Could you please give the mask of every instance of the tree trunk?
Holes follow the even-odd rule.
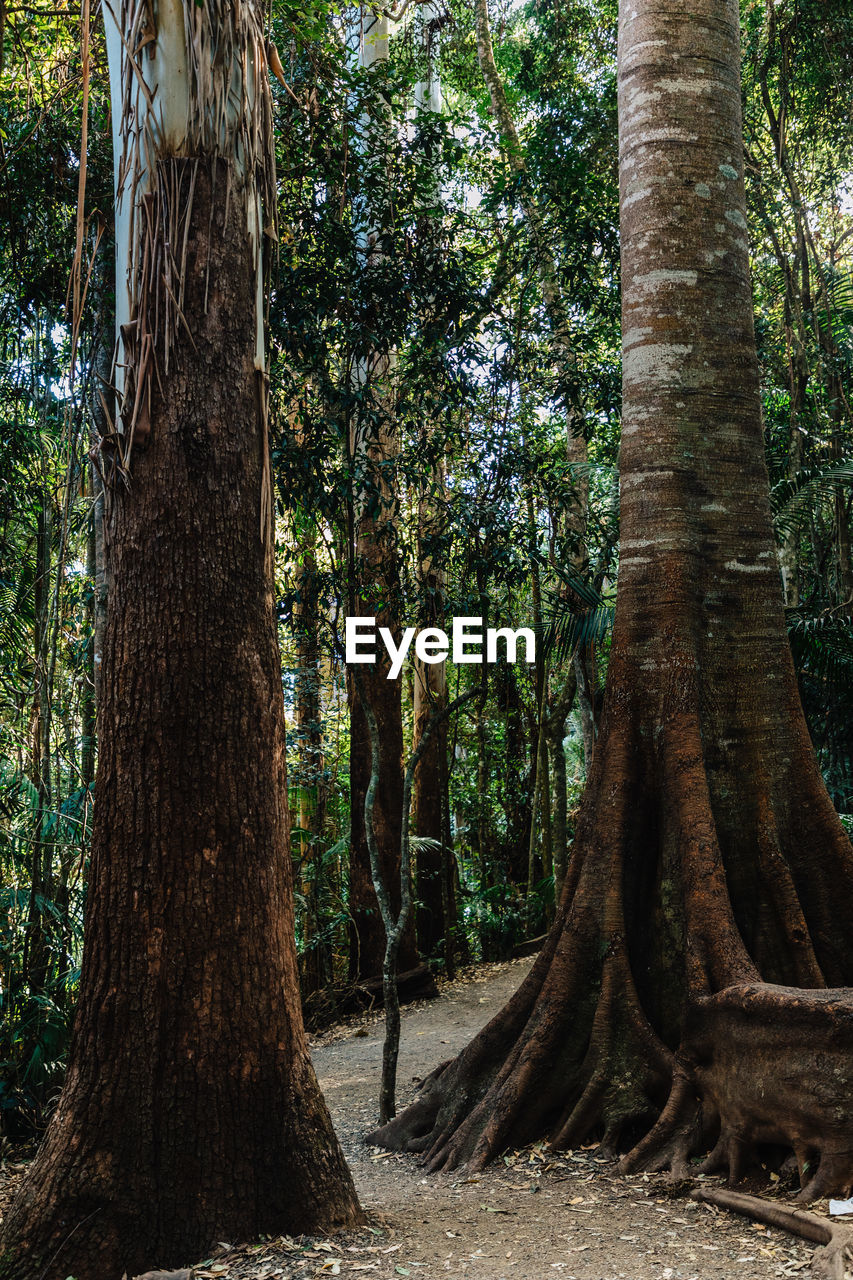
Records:
[[[526,767],[527,751],[526,733],[520,695],[514,665],[500,662],[494,669],[498,695],[498,709],[504,713],[504,752],[500,770],[506,835],[502,851],[502,858],[508,880],[520,887],[525,885],[527,876],[532,800],[532,787]]]
[[[420,847],[417,852],[417,901],[416,925],[418,947],[425,958],[444,958],[448,971],[453,969],[453,943],[456,921],[455,885],[452,873],[452,851],[445,846],[448,722],[445,717],[435,723],[414,775],[414,825],[417,836],[434,841],[433,845]],[[444,622],[445,575],[434,559],[430,545],[440,532],[439,497],[445,497],[444,465],[439,461],[433,467],[418,496],[418,531],[420,570],[421,613],[423,626],[441,628]],[[441,714],[447,704],[446,660],[427,664],[416,657],[413,662],[414,678],[412,752],[416,752],[433,717]]]
[[[35,675],[31,719],[31,747],[30,776],[35,800],[30,847],[30,873],[28,917],[21,960],[22,989],[27,992],[29,1002],[24,1027],[23,1061],[29,1061],[39,1044],[44,1028],[50,956],[48,904],[52,896],[52,884],[54,840],[49,829],[52,816],[52,786],[51,775],[53,688],[50,666],[51,641],[55,625],[52,612],[55,567],[52,554],[54,513],[52,496],[43,455],[36,537],[33,650]],[[41,393],[46,398],[51,393],[46,386]],[[39,351],[37,327],[36,362]]]
[[[394,469],[399,446],[393,414],[393,351],[375,345],[382,324],[372,306],[363,326],[371,342],[355,356],[353,378],[354,409],[350,433],[350,456],[360,480],[355,502],[351,613],[375,617],[377,627],[386,626],[400,643],[399,596],[398,499]],[[353,981],[376,978],[383,972],[385,933],[373,884],[364,815],[365,799],[371,779],[371,743],[367,719],[350,672],[347,681],[351,717],[350,750],[351,845],[350,850],[350,977]],[[387,680],[388,664],[383,649],[375,665],[361,668],[361,688],[370,705],[380,735],[379,780],[373,803],[375,834],[381,872],[395,918],[401,909],[399,888],[403,790],[402,679]],[[382,296],[380,232],[389,194],[381,189],[382,175],[374,154],[370,173],[380,190],[378,200],[363,203],[360,237],[365,272],[377,271],[376,297]],[[361,5],[357,13],[358,63],[363,69],[387,63],[390,18]],[[368,145],[381,152],[391,123],[381,108],[376,118],[365,117],[361,122]],[[401,972],[418,966],[413,920],[409,919],[397,956]]]
[[[103,330],[96,349],[94,387],[89,405],[89,461],[87,471],[89,496],[91,501],[87,539],[87,572],[92,588],[92,594],[87,606],[87,620],[90,630],[87,646],[86,683],[82,704],[81,779],[84,787],[89,788],[94,780],[96,753],[96,709],[100,694],[100,679],[108,596],[108,573],[104,535],[104,488],[99,466],[96,462],[101,444],[110,432],[106,409],[113,345],[105,335],[115,329],[107,320],[106,289],[99,270],[99,313]]]
[[[443,720],[434,729],[415,773],[414,825],[417,836],[436,841],[436,846],[419,847],[417,853],[417,893],[418,905],[416,919],[418,948],[426,958],[446,957],[448,932],[456,924],[452,904],[455,900],[455,889],[444,852],[444,825],[447,740],[447,721]],[[419,746],[425,729],[434,715],[444,709],[447,699],[445,664],[425,664],[416,659],[415,669],[413,751]]]
[[[480,871],[481,887],[490,887],[494,881],[494,873],[490,818],[491,812],[489,789],[490,770],[486,734],[486,677],[483,681],[484,689],[475,706],[475,725],[477,748],[477,794],[476,807],[477,829],[477,849]]]
[[[303,928],[303,948],[300,958],[301,987],[304,998],[331,985],[334,977],[330,944],[321,931],[322,902],[325,877],[323,862],[323,833],[326,804],[326,793],[321,698],[320,648],[319,641],[320,613],[319,586],[313,528],[302,531],[302,561],[296,572],[297,603],[294,608],[294,629],[297,648],[296,733],[299,762],[299,776],[296,794],[301,890],[305,905]]]
[[[622,1135],[630,1142],[661,1117],[629,1162],[685,1166],[685,1153],[717,1132],[722,1142],[714,1157],[734,1174],[755,1141],[785,1142],[824,1158],[803,1197],[843,1188],[853,1178],[849,1006],[845,993],[794,991],[769,983],[813,988],[853,983],[853,953],[847,925],[853,906],[853,854],[821,781],[802,715],[784,624],[764,460],[747,250],[741,143],[738,8],[734,0],[622,1],[619,62],[623,308],[622,537],[618,602],[602,726],[555,926],[522,988],[458,1058],[434,1072],[414,1105],[370,1140],[426,1153],[430,1167],[481,1166],[500,1150],[548,1133],[555,1148],[571,1147],[596,1130],[613,1146]]]
[[[153,236],[132,256],[130,320],[125,332],[124,443],[115,470],[129,472],[129,483],[114,482],[107,491],[112,580],[98,721],[100,750],[81,987],[66,1084],[42,1147],[2,1227],[0,1266],[2,1280],[95,1280],[190,1262],[216,1240],[347,1227],[361,1220],[356,1196],[310,1063],[299,1009],[286,794],[283,698],[273,610],[269,477],[262,333],[259,352],[259,204],[253,182],[266,159],[244,149],[258,142],[256,114],[239,131],[237,155],[215,158],[229,121],[216,114],[212,144],[191,109],[191,125],[203,132],[195,154],[159,156],[136,228]],[[217,5],[189,14],[203,87],[216,98],[218,74],[239,100],[229,48],[259,101],[266,90],[260,12],[246,5],[239,14]],[[161,54],[188,32],[181,11],[179,28],[156,33]],[[188,89],[196,108],[210,106],[197,84]],[[146,136],[151,156],[165,126]],[[158,377],[146,363],[146,352],[157,354]]]
[[[553,774],[553,810],[552,829],[553,851],[553,868],[555,887],[555,901],[559,902],[568,867],[568,814],[567,773],[564,743],[566,721],[576,694],[576,680],[573,662],[569,667],[563,687],[551,702],[545,723]]]
[[[385,933],[372,880],[365,828],[364,806],[371,775],[371,744],[367,721],[350,672],[346,680],[350,691],[350,776],[351,834],[349,903],[352,922],[350,953],[350,977],[352,981],[369,980],[381,975],[385,948]],[[395,918],[400,909],[400,853],[402,834],[403,776],[403,740],[399,677],[396,681],[386,680],[387,665],[378,663],[360,668],[361,679],[376,719],[380,740],[380,773],[373,806],[373,821],[383,880],[388,889]],[[410,920],[400,945],[398,964],[400,971],[414,970],[419,964],[413,926]],[[388,624],[379,613],[376,626]],[[434,991],[433,983],[427,981],[428,990]]]

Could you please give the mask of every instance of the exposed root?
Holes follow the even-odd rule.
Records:
[[[506,1054],[506,1049],[522,1032],[538,999],[556,947],[557,935],[555,930],[524,981],[505,1007],[458,1057],[442,1064],[425,1079],[414,1102],[395,1118],[366,1136],[365,1141],[393,1150],[419,1153],[428,1164],[456,1128],[486,1092]]]
[[[730,1186],[738,1182],[756,1159],[758,1144],[782,1144],[792,1148],[802,1184],[796,1203],[806,1204],[829,1194],[847,1195],[853,1182],[853,990],[801,990],[756,983],[738,985],[697,1001],[687,1016],[684,1043],[669,1100],[654,1128],[621,1163],[621,1171],[670,1169],[674,1177],[686,1176],[688,1156],[706,1146],[707,1138],[716,1131],[716,1143],[698,1171],[725,1174]]]
[[[832,991],[763,983],[738,929],[729,895],[729,870],[719,846],[700,733],[689,713],[670,718],[649,766],[670,781],[656,808],[625,780],[637,778],[636,743],[612,731],[596,760],[559,914],[535,967],[512,1001],[452,1064],[432,1076],[415,1104],[371,1139],[394,1149],[418,1151],[429,1171],[467,1166],[478,1170],[501,1151],[550,1134],[552,1150],[574,1146],[603,1131],[605,1152],[614,1151],[621,1133],[652,1122],[651,1130],[622,1161],[621,1170],[668,1170],[676,1180],[690,1177],[690,1157],[713,1147],[704,1167],[737,1182],[764,1143],[792,1148],[801,1174],[800,1203],[847,1190],[853,1178],[853,988]],[[683,947],[683,969],[676,973],[648,941],[653,917],[667,920],[673,948]],[[817,981],[821,976],[810,960],[822,948],[812,936],[799,944],[797,979]],[[770,898],[796,932],[804,918],[787,896]],[[641,920],[626,913],[626,890],[645,914]],[[607,807],[607,829],[594,818],[596,802]],[[785,929],[765,944],[774,956]],[[640,839],[649,839],[651,852],[638,853]],[[742,868],[745,886],[755,882]]]
[[[696,1096],[692,1078],[681,1063],[676,1063],[670,1096],[657,1122],[646,1136],[620,1161],[619,1172],[626,1174],[642,1169],[654,1172],[669,1170],[675,1180],[688,1177],[688,1159],[697,1146],[701,1132],[701,1109]]]
[[[691,1198],[701,1203],[708,1203],[739,1213],[752,1219],[780,1229],[823,1246],[815,1252],[812,1263],[812,1274],[815,1280],[845,1280],[846,1262],[853,1261],[853,1229],[850,1225],[834,1223],[816,1214],[722,1188],[698,1187],[691,1192]]]
[[[601,991],[595,1012],[590,1039],[581,1074],[586,1082],[579,1097],[573,1101],[555,1129],[550,1145],[552,1151],[568,1149],[586,1140],[597,1126],[604,1125],[603,1154],[615,1155],[619,1135],[627,1121],[634,1121],[658,1109],[660,1096],[664,1096],[673,1070],[673,1057],[653,1031],[644,1015],[631,973],[623,941],[619,937],[604,965]]]
[[[541,989],[535,977],[516,1009],[519,1030],[511,1037],[501,1015],[484,1032],[491,1050],[475,1041],[461,1058],[431,1073],[413,1104],[402,1115],[369,1135],[367,1140],[386,1147],[421,1154],[428,1171],[451,1170],[463,1164],[474,1172],[508,1146],[519,1146],[550,1129],[552,1150],[564,1149],[585,1140],[596,1128],[604,1128],[604,1150],[614,1154],[623,1125],[655,1112],[667,1090],[672,1069],[672,1056],[646,1022],[630,975],[621,939],[617,939],[604,965],[601,988],[587,993],[586,1009],[574,1020],[552,1018],[548,999],[555,999],[554,991]]]

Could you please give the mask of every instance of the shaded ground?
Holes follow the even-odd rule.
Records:
[[[361,1135],[376,1124],[383,1026],[381,1014],[367,1014],[317,1037],[312,1048],[315,1066],[371,1225],[366,1231],[326,1240],[282,1239],[236,1248],[223,1241],[211,1257],[182,1275],[200,1280],[306,1280],[333,1275],[420,1280],[465,1276],[475,1280],[717,1280],[759,1280],[808,1274],[812,1248],[786,1235],[672,1195],[663,1179],[646,1177],[617,1178],[592,1147],[556,1156],[545,1155],[543,1146],[512,1153],[472,1179],[458,1173],[425,1176],[414,1158],[365,1147]],[[402,1105],[414,1094],[416,1082],[447,1057],[454,1056],[515,989],[532,961],[483,967],[444,987],[440,999],[404,1010],[398,1093]],[[8,1164],[0,1169],[0,1210],[18,1173]]]
[[[456,1173],[425,1176],[413,1158],[366,1148],[360,1136],[375,1124],[382,1040],[381,1016],[373,1016],[356,1027],[333,1031],[317,1041],[313,1055],[318,1075],[356,1181],[362,1204],[390,1234],[370,1260],[373,1276],[409,1275],[429,1280],[449,1275],[495,1280],[660,1280],[755,1280],[807,1273],[812,1249],[784,1235],[681,1198],[671,1199],[664,1180],[642,1176],[627,1179],[611,1175],[612,1163],[598,1160],[594,1146],[558,1156],[545,1155],[544,1145],[511,1154],[473,1179]],[[444,989],[440,999],[404,1012],[399,1075],[401,1104],[414,1094],[416,1082],[444,1059],[455,1055],[516,989],[532,960],[485,967]],[[342,1250],[339,1275],[357,1274]]]

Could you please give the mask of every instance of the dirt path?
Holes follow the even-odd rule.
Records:
[[[661,1179],[611,1177],[612,1164],[597,1160],[594,1147],[553,1158],[536,1149],[512,1154],[474,1178],[456,1174],[426,1176],[412,1157],[383,1153],[365,1146],[361,1135],[375,1124],[382,1041],[382,1020],[376,1015],[359,1026],[331,1033],[313,1049],[314,1063],[365,1208],[389,1235],[370,1256],[341,1253],[340,1275],[356,1274],[353,1262],[371,1266],[372,1275],[430,1280],[451,1275],[490,1280],[734,1280],[768,1280],[772,1277],[807,1274],[812,1250],[781,1234],[682,1199],[668,1199]],[[440,999],[404,1012],[399,1077],[401,1102],[414,1094],[414,1083],[442,1060],[457,1053],[518,986],[531,961],[488,967],[445,990]]]
[[[479,1175],[451,1174],[426,1177],[414,1158],[366,1147],[361,1136],[375,1126],[383,1033],[382,1014],[372,1014],[328,1032],[313,1043],[314,1063],[371,1225],[365,1231],[323,1240],[287,1237],[241,1246],[221,1244],[211,1258],[180,1274],[182,1280],[307,1280],[330,1276],[423,1280],[470,1276],[470,1280],[718,1280],[770,1280],[775,1277],[808,1275],[812,1249],[788,1236],[669,1194],[663,1178],[613,1176],[612,1165],[597,1158],[595,1146],[554,1157],[539,1147],[511,1153]],[[519,961],[480,969],[444,989],[439,999],[404,1011],[398,1094],[401,1104],[413,1095],[416,1080],[460,1050],[516,988],[532,962]],[[0,1214],[25,1166],[0,1162]]]

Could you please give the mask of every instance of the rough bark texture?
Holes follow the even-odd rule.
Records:
[[[816,1178],[803,1195],[846,1189],[853,1173],[853,1116],[847,1084],[835,1090],[833,1068],[848,1053],[849,994],[799,989],[853,984],[853,955],[848,924],[853,905],[853,854],[821,781],[802,715],[785,631],[764,461],[747,252],[740,113],[739,16],[735,0],[671,0],[659,5],[633,0],[621,8],[619,65],[623,315],[622,535],[618,603],[602,725],[555,926],[529,976],[511,1001],[458,1058],[435,1072],[412,1107],[373,1137],[389,1146],[425,1152],[430,1167],[480,1166],[501,1149],[548,1133],[555,1148],[572,1146],[594,1131],[629,1144],[658,1121],[627,1163],[682,1163],[686,1152],[717,1136],[743,1156],[755,1141],[785,1140],[821,1159]],[[763,1074],[763,1098],[749,1077],[754,1061]],[[740,1162],[717,1152],[736,1177]]]
[[[184,192],[192,174],[196,192],[188,234],[185,306],[194,339],[180,335],[162,392],[154,379],[149,441],[133,452],[130,483],[111,493],[110,534],[112,582],[99,719],[100,758],[81,992],[66,1086],[41,1150],[6,1221],[0,1243],[0,1276],[13,1280],[102,1280],[193,1260],[215,1240],[346,1227],[361,1218],[355,1194],[309,1060],[298,1001],[285,780],[284,715],[269,558],[258,532],[266,439],[255,356],[254,269],[244,210],[223,162],[174,161]]]

